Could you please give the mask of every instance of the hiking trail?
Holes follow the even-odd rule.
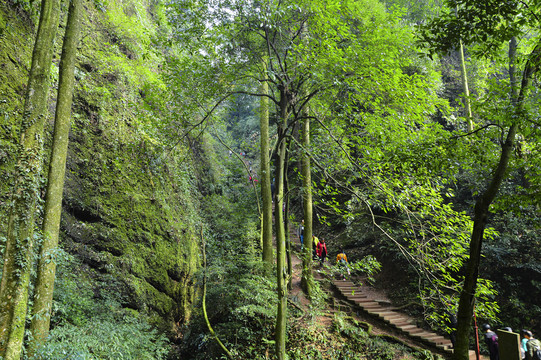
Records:
[[[453,352],[451,342],[448,338],[416,325],[417,320],[398,310],[384,294],[359,279],[345,281],[341,279],[333,278],[314,269],[314,277],[316,281],[328,280],[331,287],[324,286],[322,287],[332,299],[332,303],[327,314],[319,317],[318,322],[324,326],[331,326],[334,313],[341,311],[353,317],[361,323],[366,324],[369,332],[373,335],[377,335],[392,338],[413,349],[425,349],[449,359]],[[302,262],[300,256],[300,241],[294,228],[289,227],[289,234],[293,249],[292,260],[292,287],[289,298],[303,306],[308,305],[309,301],[305,296],[300,286],[302,269]],[[469,354],[469,360],[476,360],[476,352],[470,349]],[[480,356],[480,360],[488,360],[485,356]]]

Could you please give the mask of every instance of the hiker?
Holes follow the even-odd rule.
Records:
[[[349,277],[350,275],[350,271],[348,265],[347,255],[345,253],[343,249],[341,249],[336,259],[337,264],[342,268],[345,268],[348,274]],[[346,280],[346,278],[344,274],[343,275],[343,280]]]
[[[325,242],[326,241],[322,238],[319,242],[317,246],[317,254],[320,260],[320,264],[322,265],[324,263],[327,256],[327,248]]]
[[[524,335],[524,337],[528,340],[526,344],[525,355],[525,359],[528,360],[541,360],[541,342],[537,339],[535,339],[530,331],[526,331]]]
[[[532,333],[530,331],[523,329],[521,331],[521,337],[522,337],[520,345],[521,353],[521,358],[524,359],[526,358],[527,344],[529,340],[530,339],[526,337],[527,334],[530,338],[532,337]]]
[[[304,229],[304,220],[302,220],[300,225],[299,226],[297,233],[298,236],[300,240],[301,246],[301,250],[303,247]]]
[[[313,247],[313,260],[317,259],[317,248],[319,243],[319,239],[314,235],[312,235]]]
[[[499,360],[499,350],[498,337],[496,333],[492,331],[490,325],[485,323],[482,327],[482,328],[485,333],[485,342],[487,345],[489,352],[490,356],[490,360]]]

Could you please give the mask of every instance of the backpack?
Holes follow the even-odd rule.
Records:
[[[529,348],[533,348],[533,354],[532,359],[535,360],[541,360],[541,342],[538,340],[536,339],[532,339],[528,341],[527,346]]]

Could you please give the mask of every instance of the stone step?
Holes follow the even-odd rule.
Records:
[[[385,307],[381,307],[381,305],[380,304],[380,308],[377,312],[380,318],[397,318],[401,317],[401,315],[395,312],[390,309]]]
[[[383,320],[392,324],[399,323],[404,323],[408,324],[411,322],[407,321],[409,320],[404,318],[400,315],[387,315],[381,316],[381,315],[379,316],[383,318]]]
[[[362,290],[355,286],[336,286],[340,291],[344,292],[353,292],[357,293],[358,292],[362,293]]]
[[[441,336],[429,330],[423,329],[423,332],[417,334],[415,335],[421,337],[425,340],[432,342],[434,342],[442,340]]]
[[[434,343],[435,344],[446,344],[451,342],[442,336],[437,334],[433,334],[424,338]]]
[[[451,354],[452,352],[452,345],[449,339],[428,330],[423,329],[417,326],[412,318],[394,309],[390,301],[380,298],[373,299],[363,291],[361,287],[356,285],[350,281],[343,281],[335,280],[334,285],[342,294],[347,300],[356,304],[369,314],[378,317],[390,325],[396,328],[411,337],[432,345]],[[473,350],[470,354],[470,359],[476,359]],[[481,360],[485,360],[481,356]]]
[[[372,302],[379,305],[379,304],[372,299],[367,297],[361,297],[357,298],[349,297],[347,298],[357,303],[363,303]]]
[[[378,304],[374,302],[365,302],[363,303],[358,303],[359,305],[365,309],[371,309],[375,313],[374,311],[379,308],[379,304]]]
[[[413,328],[411,328],[405,331],[411,335],[416,336],[426,332],[423,329],[416,326]]]
[[[364,294],[362,291],[357,288],[341,287],[337,287],[340,292],[350,294]]]
[[[344,296],[351,297],[365,297],[368,296],[361,291],[352,290],[344,289],[338,289]]]
[[[398,317],[401,315],[399,314],[386,308],[382,308],[381,311],[378,312],[379,316],[383,318],[387,317],[388,318],[393,318]]]
[[[371,304],[375,305],[379,308],[381,308],[381,307],[378,303],[371,299],[365,298],[367,299],[359,299],[351,300],[356,304],[360,304],[358,305],[363,306],[367,304]]]
[[[421,331],[423,332],[417,333],[416,332],[415,336],[422,339],[427,341],[432,342],[432,340],[436,334],[433,333],[425,330]]]
[[[415,328],[419,328],[417,326],[410,323],[409,324],[402,326],[397,326],[399,329],[406,332],[407,331]]]
[[[358,294],[360,295],[347,295],[343,293],[347,298],[353,301],[356,300],[368,299],[369,297],[366,295]]]
[[[416,326],[411,323],[413,322],[409,320],[407,321],[402,321],[397,323],[397,322],[390,323],[390,325],[391,325],[402,331],[405,331],[404,328],[408,329],[409,326]]]
[[[449,353],[452,353],[452,349],[451,347],[452,345],[450,341],[448,342],[450,343],[442,344],[436,344],[436,347]]]

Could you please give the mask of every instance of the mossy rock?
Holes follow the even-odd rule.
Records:
[[[160,6],[140,0],[128,0],[121,3],[111,0],[85,3],[82,37],[75,74],[76,79],[63,205],[61,246],[81,260],[83,264],[95,270],[92,274],[100,284],[115,280],[114,290],[122,293],[123,305],[138,313],[146,312],[160,328],[171,329],[180,321],[189,318],[196,291],[193,278],[200,265],[198,230],[201,220],[198,212],[200,195],[193,181],[196,167],[189,157],[189,150],[179,146],[164,159],[162,135],[148,127],[149,118],[159,118],[161,110],[154,107],[165,87],[159,75],[161,65],[165,60],[153,46],[156,31],[166,32],[163,10]],[[10,186],[7,180],[14,163],[21,109],[31,59],[35,27],[30,16],[19,16],[20,9],[9,2],[0,4],[0,127],[0,215],[5,214]],[[54,68],[58,70],[59,48],[63,35],[61,30],[56,40]],[[49,108],[54,113],[55,95],[52,90]],[[52,116],[47,121],[48,138],[52,129]],[[53,71],[53,90],[56,85],[58,71]],[[6,229],[1,224],[0,238]]]

